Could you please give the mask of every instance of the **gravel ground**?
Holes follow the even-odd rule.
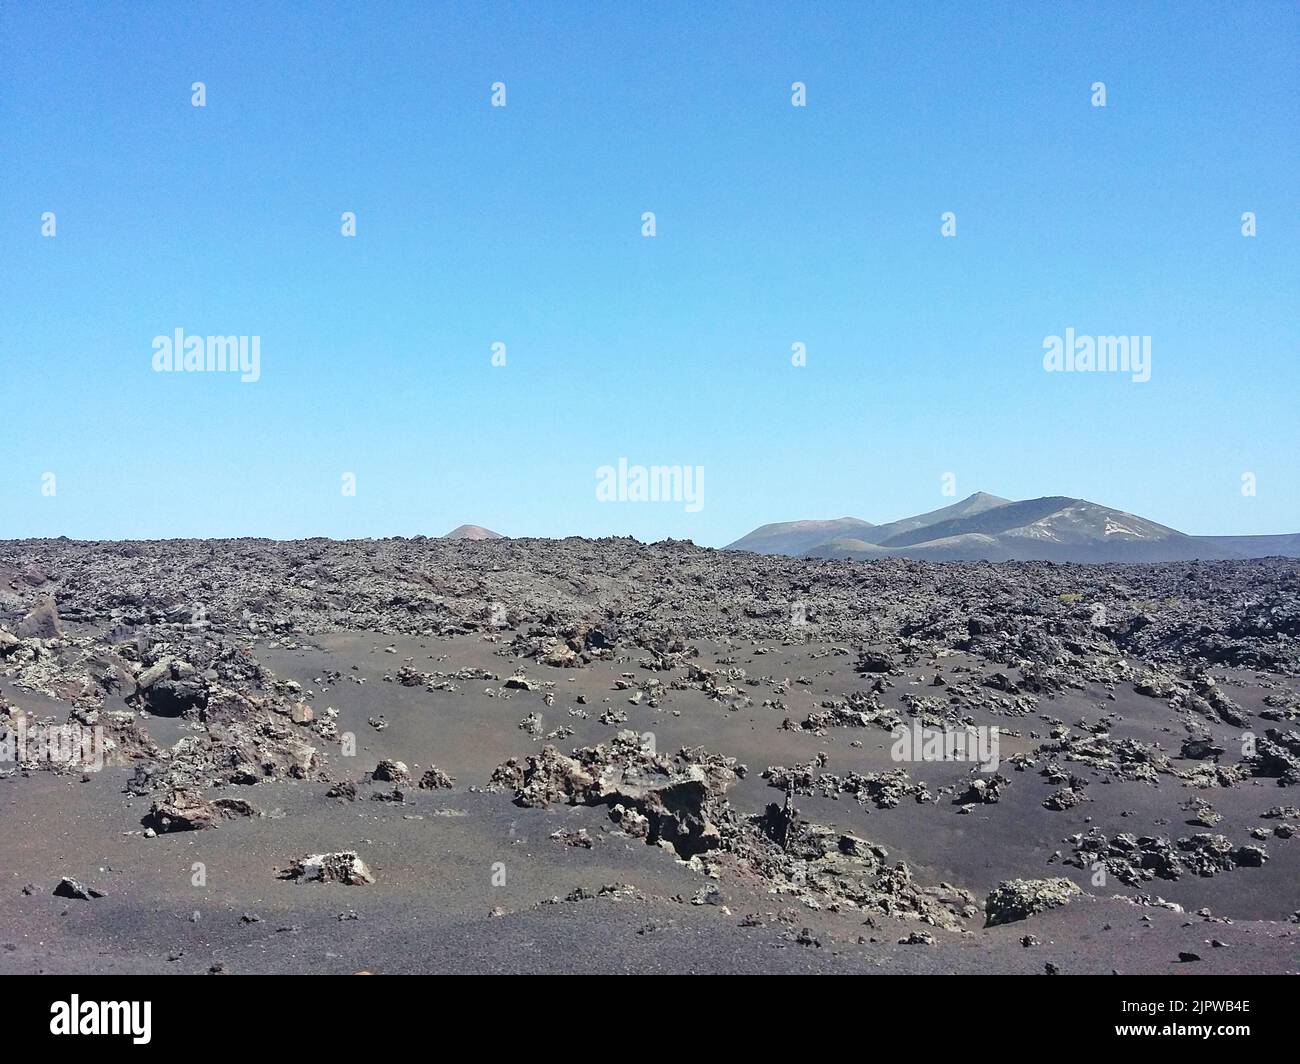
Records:
[[[1300,970],[1300,647],[1300,562],[1280,559],[1125,566],[819,561],[712,551],[681,542],[356,540],[93,543],[44,540],[0,543],[0,750],[25,738],[27,759],[0,762],[0,972],[546,971],[622,972],[1283,972]],[[996,766],[898,746],[902,734],[995,740]],[[36,736],[93,736],[103,767],[34,756]]]

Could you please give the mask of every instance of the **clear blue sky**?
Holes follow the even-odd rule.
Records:
[[[440,534],[464,521],[516,535],[623,534],[722,545],[766,521],[853,515],[879,522],[944,505],[940,475],[956,473],[958,494],[1078,495],[1200,534],[1300,532],[1300,16],[1294,3],[900,4],[2,3],[0,22],[0,538]],[[1153,379],[1043,372],[1042,339],[1065,331],[1151,335]],[[261,380],[152,372],[152,339],[174,332],[261,336]],[[618,461],[705,467],[705,506],[597,503],[594,470]],[[340,236],[341,212],[357,212],[358,236]],[[807,108],[790,106],[791,82],[807,83]],[[1257,212],[1259,236],[1240,235],[1242,212]],[[641,212],[657,213],[658,236],[641,237]],[[958,236],[940,237],[942,212],[957,213]],[[1092,82],[1107,83],[1107,108],[1090,106]],[[507,83],[507,107],[490,107],[492,82]],[[193,81],[207,84],[207,108],[191,107]],[[490,365],[492,342],[507,343],[507,366]],[[807,344],[808,365],[790,366],[793,342]],[[57,236],[41,237],[43,212],[57,213]],[[356,497],[340,494],[342,472],[357,474]],[[1256,497],[1240,494],[1244,471],[1258,476]],[[42,495],[43,473],[56,473],[57,495]]]

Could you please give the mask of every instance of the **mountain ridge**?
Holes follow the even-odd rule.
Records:
[[[1265,557],[1275,555],[1300,557],[1300,533],[1258,536],[1193,536],[1143,517],[1087,500],[1062,495],[1025,500],[1009,500],[982,491],[941,509],[879,525],[857,519],[776,523],[762,526],[723,548],[755,553],[862,560],[897,556],[922,560],[1037,560],[1067,562],[1146,562]],[[811,542],[819,531],[835,532],[819,542]]]

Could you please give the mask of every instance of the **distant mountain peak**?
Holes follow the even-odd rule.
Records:
[[[850,516],[831,520],[810,520],[770,523],[759,527],[740,539],[728,545],[726,549],[747,551],[760,554],[798,555],[819,544],[838,538],[853,538],[875,527],[869,522]]]
[[[462,524],[441,538],[452,540],[492,540],[506,538],[500,534],[484,527],[471,524]]]
[[[761,526],[727,548],[760,553],[863,560],[893,556],[932,560],[1042,560],[1064,562],[1126,562],[1300,554],[1300,536],[1195,537],[1140,516],[1086,500],[1059,494],[1014,502],[979,490],[964,499],[937,510],[879,525],[849,518],[832,521],[799,521]]]

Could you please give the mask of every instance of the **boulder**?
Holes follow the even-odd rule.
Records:
[[[53,598],[48,598],[30,611],[19,624],[16,635],[20,638],[61,639],[65,634]]]
[[[1059,877],[1048,879],[1024,880],[1020,879],[1003,882],[988,895],[985,905],[987,927],[1019,921],[1037,913],[1063,906],[1069,902],[1073,896],[1081,893],[1080,888],[1068,878]]]
[[[281,873],[280,878],[301,882],[335,882],[347,885],[370,885],[376,881],[373,873],[355,851],[340,851],[329,853],[309,855],[294,861],[290,867]]]
[[[53,895],[59,897],[78,900],[90,900],[106,897],[105,893],[95,888],[85,886],[75,879],[64,877],[53,890]]]
[[[408,766],[402,761],[390,759],[383,759],[377,766],[372,774],[372,779],[379,782],[401,783],[409,780],[410,774]]]
[[[166,797],[154,802],[150,811],[143,819],[144,826],[160,834],[165,833],[208,829],[217,826],[222,820],[258,816],[258,812],[251,804],[242,799],[227,797],[209,800],[194,791],[176,788],[169,791]]]
[[[435,766],[431,766],[421,777],[418,785],[420,789],[430,790],[437,789],[449,789],[455,786],[455,779]]]
[[[577,750],[572,758],[561,754],[552,745],[521,763],[508,761],[492,777],[498,786],[514,785],[517,805],[545,807],[553,803],[622,807],[620,818],[628,818],[629,810],[645,821],[647,843],[667,843],[684,859],[722,845],[720,823],[735,816],[722,795],[737,778],[735,761],[696,750],[683,750],[674,762],[646,750],[636,732],[622,731],[611,744]]]

